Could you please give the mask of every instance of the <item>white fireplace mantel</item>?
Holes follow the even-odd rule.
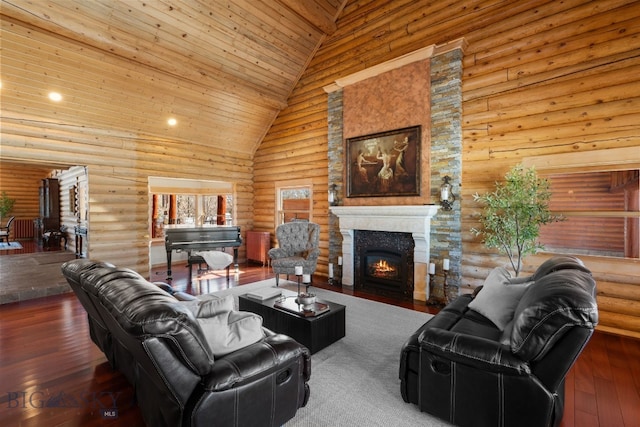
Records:
[[[440,206],[432,205],[393,205],[389,206],[330,206],[330,211],[339,218],[339,227],[343,238],[342,251],[343,262],[342,271],[342,285],[354,287],[354,230],[363,230],[411,233],[414,240],[414,300],[427,301],[427,276],[430,253],[430,220],[437,212]]]

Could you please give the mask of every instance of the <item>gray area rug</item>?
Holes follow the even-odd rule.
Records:
[[[320,299],[326,299],[346,306],[346,337],[312,356],[312,374],[309,382],[311,393],[307,406],[298,410],[297,415],[285,426],[290,427],[379,426],[383,427],[410,426],[449,426],[449,424],[419,411],[416,405],[406,403],[402,400],[398,375],[401,347],[411,334],[432,316],[431,315],[313,287],[309,290]],[[217,292],[216,295],[232,294],[236,296],[257,288],[275,285],[275,280],[267,280]],[[297,289],[294,282],[280,280],[280,287],[292,290]]]

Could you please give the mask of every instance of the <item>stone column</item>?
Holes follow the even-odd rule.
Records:
[[[436,273],[435,286],[437,290],[443,284],[442,269],[442,260],[446,258],[450,259],[450,269],[447,282],[449,299],[453,299],[458,295],[461,282],[461,250],[462,246],[460,194],[462,171],[462,85],[461,87],[463,53],[462,49],[455,49],[432,57],[431,62],[431,147],[430,154],[431,172],[431,196],[435,203],[440,200],[440,186],[445,175],[451,177],[452,190],[456,197],[451,212],[441,209],[432,220],[432,229],[430,246],[432,262],[436,263]]]

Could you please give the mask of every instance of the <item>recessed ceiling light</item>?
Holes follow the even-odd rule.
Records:
[[[170,126],[175,126],[177,124],[177,120],[174,118],[169,118],[167,122]]]
[[[58,102],[62,100],[62,96],[60,93],[54,92],[50,92],[48,96],[51,101]]]

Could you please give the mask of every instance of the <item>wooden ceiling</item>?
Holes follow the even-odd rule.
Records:
[[[46,0],[1,0],[0,16],[2,22],[1,45],[1,114],[4,118],[42,121],[43,127],[52,122],[84,127],[92,131],[134,134],[216,146],[252,156],[316,51],[326,36],[335,31],[335,22],[347,0]],[[46,97],[50,91],[59,92],[64,99],[56,104]],[[171,116],[178,121],[173,128],[166,123]]]

